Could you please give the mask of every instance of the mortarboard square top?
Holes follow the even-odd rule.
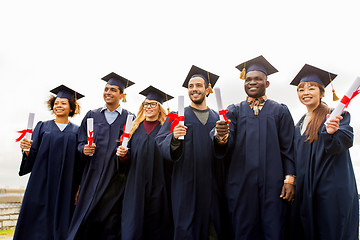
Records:
[[[72,99],[76,99],[76,100],[80,99],[85,96],[71,89],[64,85],[61,85],[51,90],[50,92],[56,95],[56,97],[61,98]]]
[[[236,68],[242,72],[241,79],[245,79],[246,72],[247,73],[251,71],[260,71],[264,73],[267,76],[277,72],[279,71],[273,66],[261,55],[257,57],[242,63],[236,66]]]
[[[308,81],[316,82],[326,87],[337,75],[310,65],[306,64],[305,64],[295,77],[290,84],[293,85],[297,86],[299,83],[304,82],[310,82]]]
[[[194,65],[193,64],[182,86],[186,88],[188,88],[188,85],[191,78],[196,77],[200,77],[204,79],[205,83],[209,84],[210,83],[212,88],[213,87],[214,87],[219,77],[219,76],[216,75],[198,67]]]
[[[162,104],[162,103],[167,101],[173,98],[173,97],[152,86],[150,85],[149,87],[139,93],[140,94],[144,95],[148,100],[155,100]]]
[[[128,87],[134,84],[134,83],[127,79],[113,72],[111,72],[111,73],[107,75],[102,78],[101,79],[105,81],[109,84],[111,85],[115,85],[119,87],[119,88],[123,90]]]

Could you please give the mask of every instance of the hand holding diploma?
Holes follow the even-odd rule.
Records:
[[[346,109],[350,102],[355,96],[359,94],[360,90],[359,91],[360,83],[360,77],[357,77],[344,96],[336,107],[333,111],[330,116],[325,123],[326,126],[329,122],[329,121],[334,119],[338,116],[340,116],[345,109]]]

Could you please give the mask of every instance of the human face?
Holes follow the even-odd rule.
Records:
[[[69,100],[65,98],[56,98],[54,102],[53,109],[54,114],[58,117],[68,117],[70,113],[71,109],[70,107]]]
[[[321,94],[320,89],[314,82],[305,82],[305,83],[299,86],[297,91],[300,102],[306,106],[308,110],[308,112],[310,112],[317,108],[320,103],[321,99],[322,98],[324,94]]]
[[[154,100],[150,100],[146,99],[145,100],[143,103],[143,108],[145,115],[146,120],[149,121],[153,121],[157,120],[160,112],[160,107],[158,102]]]
[[[266,89],[269,85],[270,84],[267,80],[266,76],[263,72],[259,71],[251,71],[246,74],[246,78],[244,81],[244,87],[246,94],[250,97],[257,98],[261,97],[265,95]]]
[[[120,92],[120,88],[118,86],[114,85],[106,84],[103,95],[105,101],[107,105],[112,106],[118,105],[123,96],[124,95]]]
[[[191,78],[188,84],[188,94],[190,98],[190,99],[194,104],[199,105],[203,103],[206,96],[209,92],[208,88],[205,87],[205,81],[203,78],[199,77],[193,77],[195,78]]]

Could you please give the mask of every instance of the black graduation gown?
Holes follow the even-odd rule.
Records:
[[[28,158],[23,152],[23,157],[20,168],[19,175],[21,176],[31,172],[23,200],[14,236],[14,239],[38,240],[61,239],[65,239],[69,226],[74,205],[74,198],[78,181],[76,177],[76,167],[78,162],[76,145],[77,141],[77,133],[78,127],[70,122],[62,132],[53,120],[50,121],[38,122],[33,132],[32,137],[33,141]]]
[[[168,192],[166,179],[169,163],[165,162],[155,142],[155,137],[161,126],[159,123],[152,132],[148,135],[145,129],[142,122],[134,133],[129,143],[128,161],[130,165],[125,189],[122,216],[122,240],[151,239],[157,239],[161,240],[172,239],[172,222],[170,202]]]
[[[227,108],[230,109],[226,115],[231,120],[229,138],[226,148],[214,144],[217,157],[226,157],[230,160],[226,188],[226,192],[234,239],[283,239],[286,210],[287,205],[285,201],[280,198],[285,174],[295,174],[295,166],[293,152],[293,144],[294,124],[290,113],[287,107],[272,100],[268,99],[259,113],[256,117],[246,100],[236,105],[232,104]]]
[[[171,140],[173,135],[170,131],[170,126],[172,122],[165,121],[156,138],[156,140],[163,155],[166,159],[174,161],[171,183],[171,195],[174,226],[174,239],[208,239],[209,227],[210,220],[214,223],[217,233],[218,239],[225,239],[228,232],[223,229],[226,227],[226,218],[222,218],[221,214],[226,212],[221,211],[221,194],[221,187],[216,181],[218,172],[223,169],[214,168],[216,160],[213,156],[211,148],[211,141],[209,137],[209,133],[219,119],[219,115],[214,111],[210,109],[207,122],[204,126],[196,116],[189,106],[184,109],[185,123],[187,127],[187,133],[182,143],[182,150],[181,155],[173,158],[170,151]]]
[[[301,135],[300,130],[300,126],[305,116],[303,116],[297,124],[295,130],[295,141],[294,141],[297,176],[296,197],[294,203],[293,210],[296,218],[292,219],[296,225],[297,229],[294,238],[298,239],[321,240],[319,239],[333,240],[353,240],[358,239],[359,233],[359,203],[355,177],[349,152],[349,148],[353,145],[353,130],[350,124],[350,115],[347,111],[343,116],[338,130],[333,135],[327,134],[325,125],[319,129],[318,141],[313,143],[305,142],[306,135]]]
[[[116,151],[120,137],[123,132],[123,127],[126,123],[127,115],[132,114],[123,108],[120,116],[120,113],[112,124],[108,124],[103,111],[99,109],[89,111],[84,118],[79,129],[78,138],[78,151],[82,153],[82,159],[84,166],[77,203],[71,223],[68,239],[120,239],[121,215],[122,201],[126,178],[125,171],[119,171],[117,164]],[[82,152],[85,144],[87,144],[87,118],[94,118],[94,142],[96,145],[95,153],[91,156],[85,156]]]

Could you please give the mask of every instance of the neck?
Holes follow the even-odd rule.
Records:
[[[157,120],[157,116],[152,116],[154,117],[146,117],[145,120],[149,122],[153,122]]]
[[[60,116],[62,117],[56,116],[55,120],[53,120],[57,123],[64,124],[68,124],[69,122],[68,116]]]
[[[319,105],[319,104],[315,106],[305,106],[307,107],[307,111],[309,112],[313,112]]]
[[[117,108],[121,105],[119,103],[112,105],[106,104],[106,106],[108,109],[108,110],[112,112],[117,109]]]
[[[196,104],[193,102],[191,102],[190,106],[198,110],[206,110],[207,108],[206,102],[205,100],[200,104]]]

